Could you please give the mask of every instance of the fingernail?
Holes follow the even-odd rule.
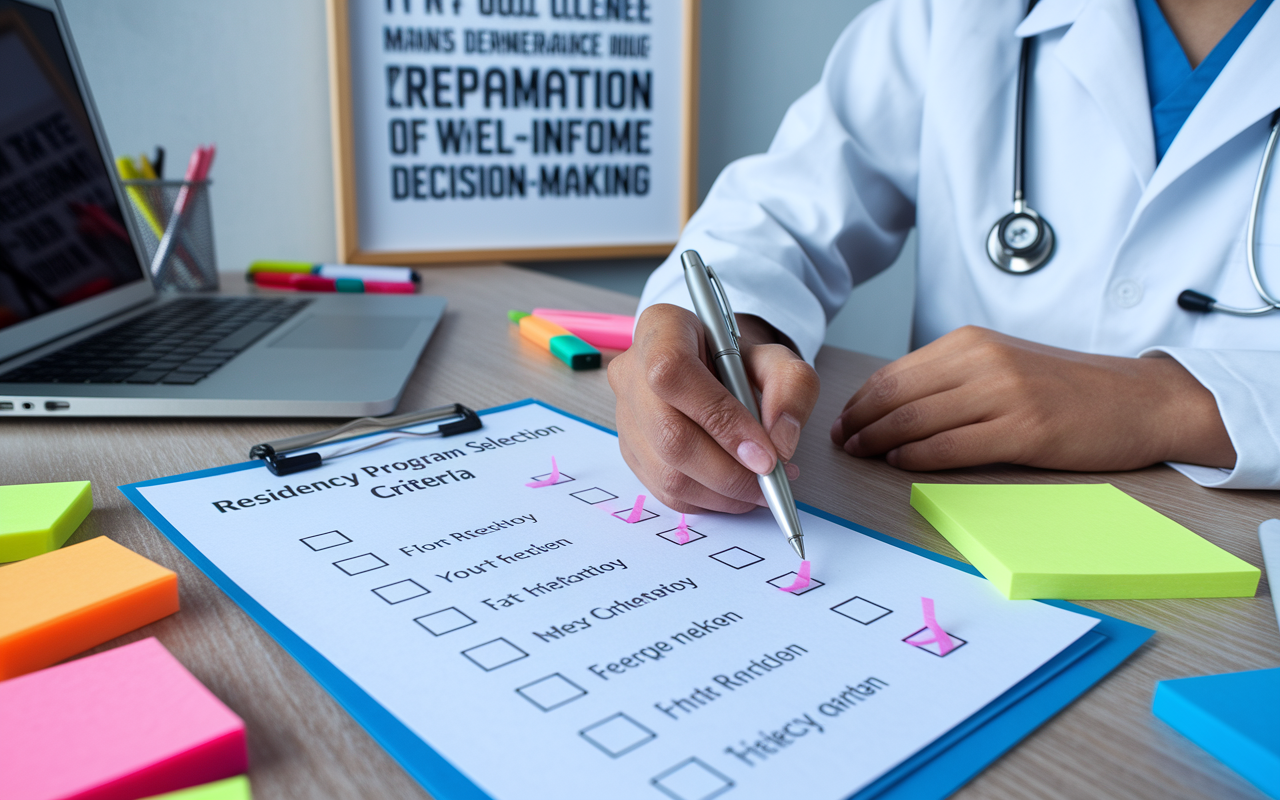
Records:
[[[900,455],[900,449],[893,449],[886,454],[885,459],[888,464],[895,467],[899,467]]]
[[[830,436],[833,441],[837,443],[841,443],[840,440],[842,438],[843,432],[842,418],[837,417],[830,429]]]
[[[856,450],[858,449],[860,442],[860,434],[854,434],[844,443],[843,447],[844,451],[851,455],[857,455]]]
[[[787,459],[793,456],[801,433],[801,427],[798,421],[788,413],[784,413],[779,416],[770,432],[770,436],[778,450],[781,458]]]
[[[785,469],[788,479],[792,481],[797,480],[800,474],[800,470],[798,466],[791,463],[785,464]]]
[[[738,459],[753,472],[762,475],[768,474],[773,468],[773,460],[766,450],[752,440],[744,440],[740,445],[737,451]]]

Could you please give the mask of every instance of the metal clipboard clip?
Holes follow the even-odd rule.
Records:
[[[457,403],[393,417],[356,419],[334,429],[277,440],[254,445],[249,452],[249,458],[263,459],[273,474],[280,476],[318,467],[328,460],[364,451],[400,438],[415,437],[446,437],[479,429],[483,424],[476,412],[460,404]],[[372,437],[380,432],[390,432],[388,436],[371,441],[360,441],[322,456],[318,451],[289,455],[294,451],[321,445]],[[442,422],[433,430],[420,432],[402,429],[418,424],[449,419],[454,421]]]

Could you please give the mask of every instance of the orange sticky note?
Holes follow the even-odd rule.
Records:
[[[132,800],[236,776],[248,770],[244,722],[179,663],[156,639],[150,638],[0,683],[0,752],[5,766],[0,772],[0,797],[11,800]]]
[[[176,573],[164,568],[103,536],[0,568],[0,681],[51,665],[178,611],[179,605]]]

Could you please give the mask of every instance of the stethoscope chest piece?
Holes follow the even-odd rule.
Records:
[[[1052,226],[1037,213],[1021,202],[1015,202],[1014,211],[1001,218],[991,229],[987,242],[987,251],[992,263],[1001,270],[1014,274],[1027,274],[1042,268],[1054,254],[1055,238]]]

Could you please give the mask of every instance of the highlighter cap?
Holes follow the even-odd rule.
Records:
[[[569,335],[561,335],[551,339],[549,345],[550,352],[559,359],[575,370],[597,369],[601,366],[602,360],[600,351],[575,336]]]

